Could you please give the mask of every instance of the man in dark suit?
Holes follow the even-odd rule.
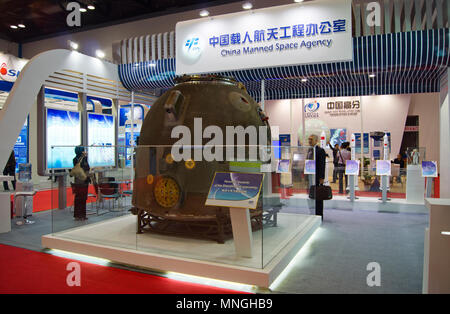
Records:
[[[323,185],[325,176],[326,158],[326,154],[325,150],[318,145],[319,139],[317,135],[311,134],[308,139],[309,146],[314,148],[315,152],[316,169],[315,182],[315,186]],[[316,215],[321,216],[323,221],[323,200],[317,200],[317,197],[315,201],[315,205]],[[313,153],[312,150],[307,154],[309,155]],[[312,159],[311,157],[307,159]]]

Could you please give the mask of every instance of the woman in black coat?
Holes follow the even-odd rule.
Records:
[[[75,181],[73,185],[73,190],[75,194],[74,205],[74,216],[75,220],[87,220],[86,213],[86,206],[88,191],[90,180],[89,174],[90,168],[88,161],[87,154],[84,147],[78,145],[75,149],[76,156],[73,160],[74,166],[81,161],[80,165],[87,175],[87,179],[83,181],[75,177]]]

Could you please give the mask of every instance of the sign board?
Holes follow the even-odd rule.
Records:
[[[315,160],[305,160],[305,163],[304,174],[314,174],[316,173],[315,168],[316,164]]]
[[[212,183],[209,192],[205,205],[210,206],[220,206],[238,208],[255,209],[257,205],[263,180],[264,174],[260,173],[247,173],[229,172],[231,173],[216,172]]]
[[[16,160],[16,168],[15,170],[17,174],[19,169],[19,164],[24,164],[28,163],[28,120],[27,118],[24,125],[14,146],[14,152]]]
[[[433,161],[422,161],[422,177],[438,177],[438,173],[437,162]]]
[[[210,17],[180,22],[176,23],[176,75],[216,72],[302,64],[308,64],[351,61],[353,56],[351,0],[325,0],[319,1],[291,4]]]
[[[11,82],[15,82],[21,71],[28,61],[29,60],[18,58],[12,55],[6,54],[0,52],[0,80]]]
[[[91,167],[108,167],[115,166],[115,128],[116,130],[114,116],[94,113],[88,113],[88,146],[96,146],[88,148],[88,160]]]
[[[346,163],[345,171],[345,175],[359,175],[360,160],[347,160]]]
[[[290,160],[286,159],[287,160],[279,160],[277,164],[277,173],[290,173]]]
[[[376,165],[376,175],[381,176],[385,175],[390,176],[391,174],[391,162],[388,160],[377,160]]]

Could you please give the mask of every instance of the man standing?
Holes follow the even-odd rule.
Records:
[[[317,135],[311,134],[308,139],[309,146],[314,148],[315,154],[316,173],[315,178],[315,186],[323,185],[325,176],[326,156],[325,150],[318,145],[319,139]],[[317,197],[315,201],[316,214],[322,217],[323,222],[323,200],[318,200]]]

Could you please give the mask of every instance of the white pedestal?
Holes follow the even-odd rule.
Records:
[[[11,200],[11,193],[10,193],[4,192],[6,193],[0,193],[0,233],[6,233],[11,231]]]
[[[424,252],[424,270],[423,293],[448,294],[450,293],[450,232],[450,199],[440,199],[426,198],[425,203],[429,211],[429,226],[426,231],[425,235]]]
[[[407,168],[406,199],[408,203],[424,203],[425,184],[425,180],[422,176],[421,169],[421,165],[408,165]]]
[[[237,208],[230,208],[230,216],[232,225],[233,237],[237,256],[252,258],[252,233],[249,209]]]

